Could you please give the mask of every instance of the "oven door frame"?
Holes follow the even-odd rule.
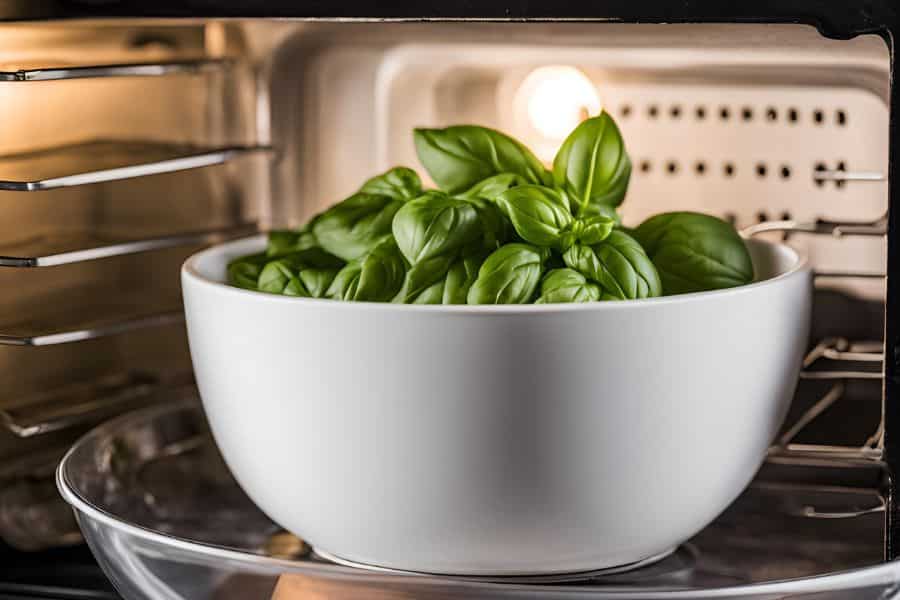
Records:
[[[724,3],[719,0],[690,0],[674,3],[667,0],[567,0],[519,2],[486,0],[464,3],[422,2],[418,0],[349,0],[342,2],[282,0],[100,0],[12,0],[0,6],[0,21],[112,18],[289,18],[323,20],[356,19],[374,21],[480,20],[503,21],[604,21],[628,23],[731,23],[802,24],[814,26],[824,37],[845,40],[866,33],[883,37],[891,55],[891,82],[895,80],[894,40],[900,29],[900,12],[895,5],[896,0],[872,0],[862,3],[857,0],[783,0],[779,2],[740,0]],[[883,409],[885,428],[885,461],[889,476],[886,518],[885,556],[889,559],[900,558],[900,391],[900,276],[891,276],[894,269],[900,269],[900,209],[900,189],[891,182],[900,180],[900,162],[894,160],[900,139],[900,93],[892,84],[890,95],[888,190],[888,222]]]

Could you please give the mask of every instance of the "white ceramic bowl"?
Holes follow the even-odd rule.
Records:
[[[496,306],[416,306],[301,299],[241,290],[223,284],[228,260],[263,248],[263,237],[227,243],[192,256],[183,267],[182,278],[190,345],[200,393],[217,443],[240,485],[270,517],[323,552],[358,563],[431,573],[482,575],[545,574],[593,570],[632,563],[665,553],[704,527],[737,496],[754,475],[789,406],[807,338],[811,298],[811,271],[791,248],[757,241],[747,242],[760,282],[735,289],[637,301],[560,305]]]

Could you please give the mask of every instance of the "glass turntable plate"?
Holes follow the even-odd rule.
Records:
[[[391,599],[459,598],[600,599],[700,598],[887,598],[900,588],[900,561],[883,561],[883,517],[872,471],[862,466],[840,476],[841,486],[821,483],[834,475],[832,464],[813,474],[787,465],[768,465],[740,498],[704,531],[666,557],[638,568],[601,573],[575,581],[535,582],[520,578],[510,580],[460,579],[368,570],[337,564],[315,555],[304,542],[280,529],[248,500],[229,473],[211,438],[200,405],[191,399],[137,411],[100,426],[80,441],[62,461],[57,476],[61,492],[74,509],[85,537],[109,577],[125,599],[251,599],[300,600],[344,598]]]

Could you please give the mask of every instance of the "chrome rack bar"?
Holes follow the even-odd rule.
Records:
[[[760,234],[770,232],[799,233],[829,235],[836,237],[853,236],[886,236],[886,216],[872,222],[844,222],[821,219],[811,222],[801,222],[793,220],[773,221],[766,221],[743,228],[740,233],[745,237],[750,237]]]
[[[160,375],[140,372],[128,372],[107,375],[95,381],[75,383],[60,389],[12,402],[12,407],[0,409],[0,424],[14,435],[22,439],[99,421],[137,403],[148,402],[161,388],[175,388],[188,386],[194,381],[191,372]]]
[[[869,362],[881,362],[884,358],[883,348],[884,344],[878,341],[869,341],[851,342],[845,338],[835,337],[822,339],[804,358],[802,367],[806,368],[810,366],[821,358],[838,361]]]
[[[182,233],[165,236],[113,243],[67,251],[39,253],[29,256],[0,256],[0,267],[11,267],[22,268],[55,266],[144,252],[180,246],[207,244],[228,238],[252,233],[258,230],[256,223],[243,223],[238,225],[208,230]]]
[[[789,444],[785,446],[776,445],[770,448],[768,454],[768,458],[781,459],[794,459],[864,461],[877,461],[882,459],[882,449],[865,446],[834,446],[811,444]]]
[[[839,362],[863,362],[882,363],[884,359],[883,344],[875,341],[851,342],[844,338],[826,338],[817,344],[804,358],[800,378],[808,380],[845,380],[849,379],[866,380],[884,379],[881,371],[813,370],[809,369],[813,364],[823,359]]]
[[[843,397],[847,380],[879,380],[884,378],[882,371],[810,370],[811,366],[822,360],[845,362],[882,363],[884,359],[883,342],[865,341],[852,342],[843,337],[824,338],[804,356],[800,380],[830,380],[834,382],[825,394],[802,414],[779,438],[769,450],[769,458],[808,460],[876,461],[881,459],[883,444],[883,423],[879,423],[877,430],[860,446],[835,446],[791,443],[801,431]]]
[[[0,157],[0,190],[13,191],[36,191],[100,183],[200,168],[221,164],[233,159],[253,153],[269,153],[274,150],[269,146],[231,146],[216,148],[181,147],[162,144],[105,141],[101,140],[20,154]],[[85,160],[98,156],[109,161],[109,166],[92,168]],[[121,157],[130,156],[134,159],[131,164],[121,164]],[[76,163],[77,167],[70,166],[72,160],[81,161]],[[13,178],[7,177],[10,170],[15,174]],[[41,173],[34,176],[28,173]]]
[[[97,65],[25,69],[20,69],[12,71],[0,71],[0,82],[25,82],[48,81],[89,78],[163,76],[177,74],[192,74],[215,71],[219,70],[230,65],[232,61],[225,59],[202,59],[190,61]]]
[[[181,323],[185,320],[182,311],[173,311],[112,322],[84,328],[29,336],[23,336],[0,334],[0,345],[27,346],[42,346],[76,342],[128,332],[141,329]]]
[[[884,279],[886,274],[877,272],[857,271],[824,271],[814,270],[814,277],[818,279],[831,278],[835,278],[839,279],[844,278]]]
[[[885,181],[886,177],[883,173],[867,171],[855,171],[829,170],[813,170],[813,180],[819,181],[854,182],[854,181],[869,182],[878,182]]]

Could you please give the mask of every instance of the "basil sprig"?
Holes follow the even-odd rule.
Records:
[[[620,131],[611,116],[605,113],[580,123],[563,142],[549,172],[524,145],[500,131],[471,125],[415,130],[413,137],[418,156],[439,190],[426,190],[415,171],[399,166],[366,181],[354,194],[320,214],[300,229],[271,231],[265,252],[238,258],[227,265],[228,281],[236,286],[277,294],[343,300],[430,304],[481,304],[562,303],[636,299],[742,285],[753,280],[753,266],[746,248],[732,226],[712,216],[683,212],[655,215],[634,229],[624,229],[616,210],[626,196],[632,166]]]

